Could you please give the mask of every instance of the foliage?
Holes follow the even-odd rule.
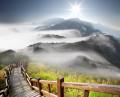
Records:
[[[4,68],[5,67],[4,64],[0,64],[0,70]]]
[[[7,66],[5,67],[4,68],[0,70],[0,90],[4,89],[5,87],[5,82],[4,73],[4,69],[5,69],[9,68]]]

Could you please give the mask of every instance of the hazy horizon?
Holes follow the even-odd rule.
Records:
[[[27,23],[31,23],[38,22],[51,18],[55,18],[57,17],[66,19],[73,18],[78,18],[82,20],[88,21],[96,23],[100,23],[100,24],[108,26],[117,30],[120,30],[120,18],[119,20],[120,14],[120,1],[118,0],[96,0],[59,0],[61,1],[54,0],[48,1],[50,0],[17,0],[19,1],[14,0],[8,1],[10,0],[1,0],[0,3],[0,23],[2,24],[6,23],[5,24]]]

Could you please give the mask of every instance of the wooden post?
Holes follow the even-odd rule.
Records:
[[[7,85],[4,87],[7,88],[7,92],[6,92],[8,96],[9,92],[9,86]]]
[[[22,72],[22,65],[21,67],[21,74]]]
[[[35,83],[36,87],[38,87],[38,82]],[[35,78],[35,79],[39,80],[36,78]]]
[[[11,71],[13,69],[13,65],[11,65]]]
[[[89,90],[85,90],[84,95],[84,97],[89,97]]]
[[[9,69],[8,67],[9,75],[10,77],[11,72],[10,74],[11,70],[10,65],[9,63]]]
[[[51,93],[50,84],[48,84],[48,89],[49,93]]]
[[[25,70],[25,77],[27,81],[27,74]]]
[[[42,97],[43,95],[42,91],[41,93],[42,88],[42,84],[38,81],[42,79],[40,78],[38,78],[37,80],[37,84],[39,89],[39,93]]]
[[[7,71],[6,73],[7,70],[5,68],[5,78],[7,78]]]
[[[12,71],[11,65],[9,65],[9,74],[11,77],[11,69]]]
[[[5,94],[4,90],[3,93],[3,97],[6,97]]]
[[[10,78],[10,67],[8,68],[9,76]]]
[[[58,97],[64,97],[64,87],[62,87],[62,82],[64,82],[64,78],[62,77],[58,77],[57,80],[57,85],[58,93]]]
[[[32,77],[30,77],[31,88],[33,89],[32,86],[33,86],[33,82],[31,81],[32,79]]]
[[[10,71],[6,70],[7,76],[9,79],[9,72]]]

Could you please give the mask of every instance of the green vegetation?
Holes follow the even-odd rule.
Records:
[[[4,74],[4,70],[8,68],[7,66],[3,68],[0,70],[0,90],[4,89],[5,87],[5,81]],[[3,64],[3,66],[4,66],[4,65]]]
[[[0,65],[0,70],[4,68],[6,66],[3,64]]]
[[[102,84],[120,85],[120,80],[117,79],[103,78],[97,76],[89,75],[78,73],[65,71],[56,69],[50,66],[41,64],[34,63],[30,63],[32,64],[29,64],[27,68],[26,68],[29,75],[30,76],[33,78],[36,78],[41,77],[41,79],[46,80],[56,81],[58,76],[60,76],[64,77],[65,82],[71,82],[86,83]],[[65,97],[83,97],[83,94],[84,90],[80,90],[71,88],[65,88]],[[116,95],[114,95],[103,93],[96,92],[90,91],[90,97],[120,97],[120,96]],[[51,85],[51,91],[52,93],[57,94],[57,87],[55,85]],[[47,91],[48,91],[48,87],[47,84],[43,84],[43,89]]]

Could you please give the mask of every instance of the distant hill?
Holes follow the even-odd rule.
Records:
[[[109,27],[104,26],[101,24],[97,24],[93,23],[91,24],[95,27],[93,28],[99,29],[104,33],[111,35],[115,37],[116,37],[116,39],[120,38],[120,30],[116,30]]]
[[[63,36],[51,34],[46,34],[41,37],[42,38],[51,38],[62,39],[66,37]]]
[[[87,40],[88,41],[83,41],[75,43],[66,44],[63,46],[64,47],[62,48],[67,50],[68,49],[80,51],[80,50],[85,51],[91,50],[96,52],[100,54],[101,55],[111,63],[115,66],[119,68],[120,68],[120,43],[115,39],[111,36],[107,35],[96,35],[98,36],[94,36]]]
[[[0,52],[0,69],[2,65],[2,68],[4,66],[12,63],[16,63],[16,64],[20,62],[23,62],[24,59],[24,62],[28,62],[29,60],[29,58],[25,55],[21,54],[23,53],[16,52],[12,50],[5,50],[7,51]]]
[[[120,44],[120,38],[116,38],[119,42]]]
[[[13,61],[15,57],[15,51],[11,50],[6,50],[8,51],[1,52],[0,55],[0,66],[2,64],[6,65],[12,62],[13,62]]]
[[[65,19],[61,18],[50,18],[52,19],[48,19],[42,22],[43,25],[54,25],[65,21]]]
[[[72,43],[39,43],[32,45],[31,45],[28,47],[34,54],[35,50],[34,50],[36,47],[41,48],[49,54],[49,52],[53,51],[54,52],[63,53],[63,56],[65,52],[66,53],[70,54],[74,52],[78,52],[78,56],[76,56],[76,58],[72,60],[71,60],[70,64],[72,64],[69,66],[75,65],[75,62],[78,67],[78,63],[81,66],[81,64],[87,64],[82,66],[87,66],[88,64],[88,68],[92,67],[96,68],[97,67],[101,67],[108,68],[106,67],[112,68],[111,66],[115,67],[120,69],[120,43],[113,37],[108,35],[104,35],[102,34],[100,35],[93,35],[89,38],[83,41]],[[36,54],[38,54],[42,52],[41,50],[39,53]],[[79,58],[79,60],[80,61],[75,61],[78,60]],[[88,61],[83,61],[86,60]],[[79,54],[80,52],[80,56]],[[89,54],[89,58],[88,56]],[[78,62],[77,64],[76,62],[77,62]]]
[[[43,25],[43,29],[41,29],[42,27],[41,26],[34,29],[41,31],[39,30],[65,30],[72,29],[79,30],[79,33],[83,36],[88,36],[94,34],[99,34],[102,32],[100,30],[94,29],[93,25],[91,23],[79,20],[78,18],[71,18],[73,19],[69,19],[62,22],[54,25],[52,26],[48,26],[44,27]]]

